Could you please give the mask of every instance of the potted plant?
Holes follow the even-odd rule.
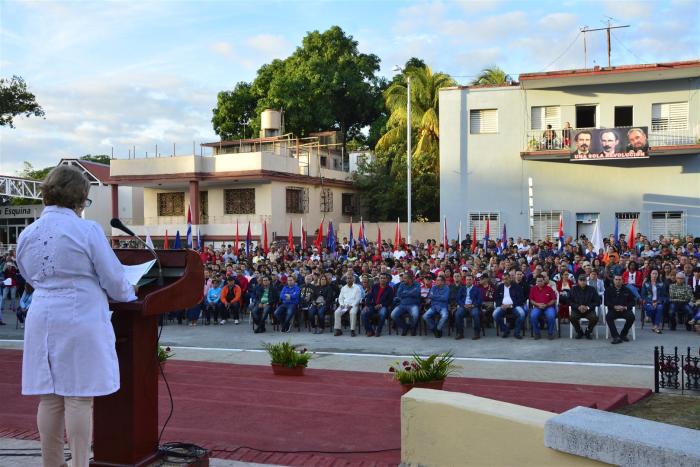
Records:
[[[297,349],[290,341],[277,343],[264,343],[263,347],[267,352],[271,359],[272,372],[277,375],[294,376],[302,376],[312,356],[306,348]]]
[[[451,351],[439,354],[433,354],[424,358],[415,353],[410,361],[397,362],[388,369],[394,380],[400,383],[402,388],[402,394],[404,394],[414,387],[419,387],[433,389],[442,389],[446,377],[455,372],[458,367],[454,362],[455,358],[453,353]]]
[[[165,367],[167,360],[171,358],[175,355],[169,346],[163,347],[159,345],[158,347],[157,356],[159,365],[163,372],[165,371]]]

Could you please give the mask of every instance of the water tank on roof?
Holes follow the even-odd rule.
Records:
[[[266,109],[261,113],[261,124],[260,137],[269,137],[282,135],[284,130],[282,119],[282,113],[280,110]]]

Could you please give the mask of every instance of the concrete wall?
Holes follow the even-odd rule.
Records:
[[[689,134],[700,135],[700,85],[697,79],[660,81],[643,83],[587,86],[525,91],[517,87],[443,90],[440,94],[440,117],[441,217],[447,215],[450,231],[455,230],[460,218],[468,226],[467,211],[501,212],[501,223],[506,223],[509,236],[529,236],[528,213],[528,178],[533,177],[535,210],[564,210],[565,234],[576,234],[575,213],[599,213],[603,235],[614,231],[614,212],[641,212],[639,227],[644,232],[650,232],[650,211],[686,210],[688,232],[700,233],[700,154],[653,157],[645,160],[598,163],[570,163],[566,161],[523,161],[519,152],[525,148],[526,133],[530,126],[530,107],[545,105],[562,105],[561,123],[568,121],[575,127],[575,104],[599,104],[598,126],[614,127],[614,107],[618,105],[633,105],[633,124],[651,127],[651,107],[653,103],[689,101]],[[469,134],[469,110],[498,108],[499,130],[497,134]]]
[[[414,222],[411,227],[412,243],[416,241],[424,242],[428,239],[436,239],[440,244],[441,232],[441,226],[439,222],[416,223]],[[366,238],[371,242],[376,242],[378,229],[381,229],[382,239],[393,243],[395,234],[396,222],[386,222],[372,223],[365,221],[364,224]],[[342,223],[337,226],[337,234],[340,241],[344,237],[349,237],[350,223]],[[358,218],[353,218],[353,236],[357,240],[360,226]],[[407,234],[407,223],[401,221],[400,228],[402,237],[405,239]],[[450,232],[449,239],[456,238],[457,230]],[[463,225],[463,236],[466,232]]]
[[[403,465],[432,467],[472,465],[477,466],[541,466],[546,465],[567,466],[604,465],[595,461],[549,449],[544,446],[544,428],[546,421],[553,417],[553,413],[478,397],[467,394],[423,389],[413,389],[401,398],[401,457]]]

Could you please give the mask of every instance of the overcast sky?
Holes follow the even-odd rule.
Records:
[[[15,174],[25,160],[39,168],[55,164],[60,158],[113,152],[123,158],[135,144],[138,156],[153,155],[156,144],[163,155],[171,153],[174,142],[180,155],[192,150],[192,142],[217,141],[210,122],[218,91],[231,88],[240,80],[252,81],[259,66],[292,53],[307,32],[337,25],[359,42],[360,51],[380,56],[383,75],[390,76],[393,64],[402,64],[413,55],[423,59],[436,70],[451,74],[461,83],[466,83],[485,66],[497,64],[517,79],[518,73],[583,67],[583,43],[579,27],[602,27],[609,16],[615,24],[628,24],[632,27],[614,31],[612,65],[700,59],[700,0],[579,2],[575,1],[441,1],[431,2],[385,1],[166,1],[87,2],[0,0],[0,76],[22,75],[46,112],[46,118],[15,119],[16,129],[0,128],[0,174]],[[607,64],[604,33],[587,33],[589,64]]]

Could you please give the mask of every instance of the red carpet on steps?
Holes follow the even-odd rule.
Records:
[[[397,465],[400,461],[400,387],[384,374],[330,370],[308,369],[304,377],[275,377],[269,367],[171,360],[167,366],[166,374],[173,396],[175,409],[162,441],[187,441],[212,449],[212,457],[254,462],[298,466]],[[446,381],[445,390],[461,392],[559,413],[579,405],[607,410],[638,401],[652,393],[647,389],[642,389],[453,377]],[[20,396],[21,351],[0,350],[0,437],[38,439],[35,422],[37,398]],[[169,410],[169,401],[165,383],[160,383],[160,419],[164,422]]]

